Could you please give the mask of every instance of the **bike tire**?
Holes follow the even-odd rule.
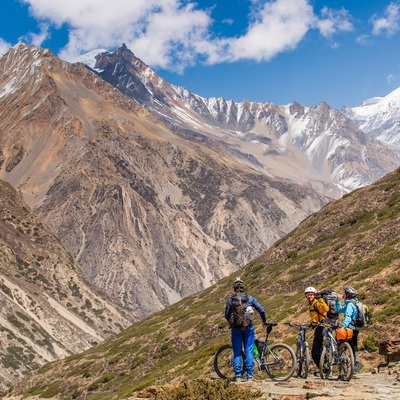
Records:
[[[215,354],[213,363],[214,369],[218,376],[222,379],[228,379],[229,375],[234,375],[233,366],[233,350],[232,345],[227,344],[220,347]],[[242,351],[242,368],[244,371],[244,363],[245,355]]]
[[[303,370],[303,366],[304,354],[301,353],[301,347],[299,341],[296,345],[296,376],[298,377],[302,377]]]
[[[350,381],[354,373],[354,356],[353,352],[349,343],[344,342],[339,345],[340,360],[339,363],[339,379],[346,381]]]
[[[331,376],[332,370],[332,364],[333,356],[332,351],[329,347],[328,349],[324,346],[322,350],[322,352],[320,358],[319,370],[321,379],[327,379]]]
[[[281,343],[277,343],[272,345],[266,350],[265,361],[265,368],[267,373],[272,380],[277,381],[285,381],[289,379],[294,373],[296,369],[296,356],[292,348],[285,344]]]
[[[299,377],[305,379],[308,377],[310,361],[310,352],[308,343],[306,342],[304,345],[302,358],[297,357],[297,369],[296,367],[297,377]],[[298,349],[298,350],[300,354],[300,349]]]
[[[354,371],[354,356],[351,347],[348,342],[344,342],[339,345],[338,351],[339,353],[339,361],[335,365],[333,362],[334,357],[331,349],[328,350],[324,347],[321,354],[319,369],[320,369],[320,377],[323,379],[336,379],[335,376],[337,376],[337,379],[345,381],[350,381],[353,375]]]

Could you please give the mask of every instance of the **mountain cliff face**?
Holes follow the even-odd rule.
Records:
[[[110,301],[99,296],[84,282],[82,272],[61,244],[48,229],[31,211],[20,195],[7,183],[0,181],[0,371],[0,392],[23,376],[47,362],[81,352],[128,327],[132,320],[121,308],[113,306]]]
[[[383,175],[395,169],[400,163],[398,153],[385,143],[378,141],[359,129],[356,123],[337,110],[331,108],[324,102],[312,107],[306,107],[295,102],[284,106],[278,106],[268,102],[260,103],[245,101],[239,103],[221,98],[204,98],[192,93],[184,88],[171,85],[159,76],[123,45],[113,53],[103,52],[97,55],[95,63],[86,61],[101,77],[143,106],[165,123],[175,132],[188,140],[206,142],[211,139],[227,150],[235,160],[256,169],[265,174],[284,179],[290,179],[313,188],[320,193],[336,199],[347,192],[374,182]],[[392,133],[394,140],[400,137],[399,130],[394,127]]]
[[[292,182],[277,180],[236,160],[228,149],[211,139],[194,143],[174,133],[148,112],[82,65],[62,62],[49,51],[28,46],[20,43],[0,59],[0,176],[20,191],[29,205],[59,239],[82,268],[84,276],[92,285],[127,310],[132,318],[141,318],[210,285],[243,265],[293,228],[308,215],[321,207],[328,200],[310,189]]]
[[[387,143],[398,149],[400,145],[400,88],[390,93],[386,96],[382,98],[378,97],[364,101],[359,107],[350,108],[348,107],[343,110],[344,114],[353,120],[357,125],[362,130],[383,143]]]

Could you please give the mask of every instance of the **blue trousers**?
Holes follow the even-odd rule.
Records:
[[[234,356],[233,365],[235,376],[242,376],[244,372],[242,366],[242,349],[244,349],[245,355],[245,369],[247,378],[252,377],[255,364],[254,361],[253,351],[255,336],[254,329],[253,325],[247,329],[242,330],[231,328],[231,339],[233,350]]]

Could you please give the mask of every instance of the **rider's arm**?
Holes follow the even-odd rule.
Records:
[[[266,316],[264,308],[261,305],[254,296],[249,296],[249,304],[256,309],[259,313],[263,323],[266,323]]]
[[[346,305],[342,305],[339,300],[335,300],[335,305],[336,309],[339,313],[344,314],[346,309]]]
[[[230,297],[227,301],[225,309],[225,317],[229,322],[229,318],[230,310],[232,302],[232,298]]]
[[[316,306],[320,314],[327,316],[326,315],[329,310],[329,307],[322,298],[321,298],[317,300]]]

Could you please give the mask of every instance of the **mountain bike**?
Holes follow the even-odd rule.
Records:
[[[350,381],[354,372],[354,357],[352,349],[348,342],[344,341],[338,342],[331,332],[338,327],[335,325],[320,323],[319,325],[324,326],[323,343],[323,349],[321,355],[319,368],[320,372],[320,377],[323,379],[336,379],[335,376],[340,380],[346,381]]]
[[[271,322],[267,324],[265,341],[259,339],[255,339],[255,345],[259,354],[254,356],[255,364],[258,370],[258,375],[265,373],[274,381],[286,381],[294,374],[296,366],[296,357],[294,351],[287,345],[283,343],[275,343],[271,345],[267,342],[273,326],[277,326],[277,322]],[[228,379],[228,375],[233,374],[233,354],[232,345],[226,344],[218,349],[214,357],[214,369],[220,378],[224,379]],[[244,368],[245,353],[242,351],[242,362]]]
[[[286,324],[292,327],[298,327],[299,329],[296,341],[296,357],[297,361],[296,372],[296,376],[306,379],[308,375],[309,370],[310,358],[310,354],[309,345],[306,339],[305,335],[307,330],[311,329],[309,324],[302,324],[290,322]]]

